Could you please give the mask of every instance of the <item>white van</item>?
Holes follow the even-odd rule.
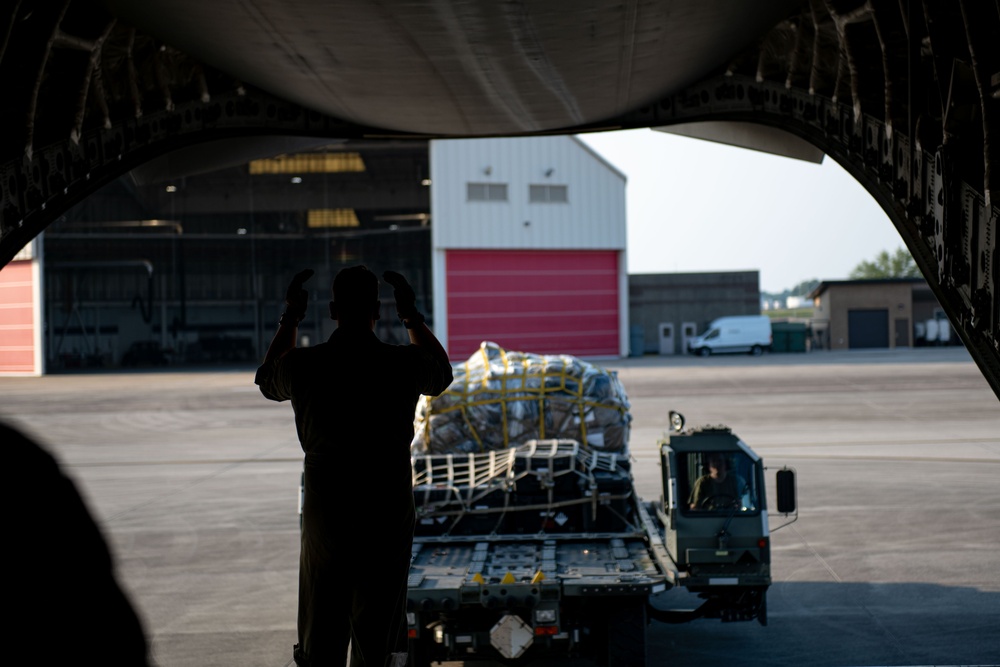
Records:
[[[770,318],[764,315],[758,316],[732,316],[719,318],[713,321],[704,333],[691,339],[688,344],[688,352],[702,356],[723,353],[748,353],[756,356],[772,348],[772,331]]]

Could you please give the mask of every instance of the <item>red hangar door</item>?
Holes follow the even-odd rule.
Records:
[[[447,329],[448,351],[453,360],[468,357],[485,341],[492,341],[509,350],[538,354],[567,354],[581,357],[620,356],[620,314],[619,253],[614,250],[449,250],[446,255]]]
[[[34,284],[36,277],[34,273],[32,260],[14,260],[0,270],[0,375],[36,375],[41,373],[38,336],[35,307]]]

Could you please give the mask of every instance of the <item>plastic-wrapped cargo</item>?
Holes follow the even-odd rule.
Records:
[[[411,454],[476,453],[510,448],[538,439],[574,439],[593,450],[627,454],[631,418],[629,399],[615,373],[569,355],[543,355],[505,350],[495,343],[487,341],[465,363],[454,365],[454,380],[447,390],[437,397],[422,396],[415,411],[415,435],[411,445]]]

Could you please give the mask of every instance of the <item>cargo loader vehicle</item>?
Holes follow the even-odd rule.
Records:
[[[412,460],[417,519],[408,588],[407,615],[412,666],[424,667],[439,661],[485,661],[516,666],[541,659],[587,659],[608,667],[640,667],[660,661],[648,654],[646,635],[650,623],[686,623],[698,620],[767,622],[766,594],[771,582],[771,532],[797,519],[794,472],[786,468],[776,472],[777,514],[784,515],[782,526],[769,526],[763,460],[725,425],[685,429],[683,416],[671,412],[672,432],[658,442],[663,492],[657,500],[644,500],[636,494],[630,456],[590,448],[571,438],[538,439],[504,449],[485,452],[413,455]],[[664,609],[656,599],[671,588],[688,591],[692,603],[683,609]],[[713,475],[712,468],[725,467],[729,482],[710,484],[699,479]]]

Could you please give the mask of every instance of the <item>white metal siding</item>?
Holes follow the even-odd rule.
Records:
[[[440,140],[430,141],[432,240],[435,249],[483,248],[508,249],[626,249],[625,177],[573,136],[546,137]],[[508,201],[467,201],[467,185],[471,183],[507,183]],[[529,203],[529,185],[567,185],[568,203]]]

